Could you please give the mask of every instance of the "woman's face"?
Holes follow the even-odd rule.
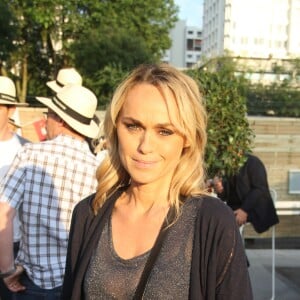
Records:
[[[184,146],[184,140],[183,136],[179,134],[171,122],[170,115],[172,119],[178,115],[178,110],[174,99],[170,92],[168,99],[168,107],[159,89],[152,85],[145,83],[137,85],[130,90],[125,100],[117,121],[117,132],[119,143],[119,154],[123,165],[130,175],[132,184],[144,185],[147,184],[169,185],[173,175],[174,171],[180,160]]]

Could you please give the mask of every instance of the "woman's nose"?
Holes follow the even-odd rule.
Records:
[[[149,153],[153,151],[154,143],[153,133],[152,135],[150,132],[144,131],[141,136],[140,139],[138,150],[142,153],[144,154]]]

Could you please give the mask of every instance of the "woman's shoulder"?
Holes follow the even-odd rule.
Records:
[[[231,208],[223,201],[219,198],[207,195],[201,195],[199,196],[195,196],[190,199],[196,206],[198,216],[207,218],[220,219],[220,221],[225,220],[224,216],[228,216],[228,218],[226,219],[234,220],[233,212]]]
[[[96,196],[96,193],[91,194],[77,203],[74,209],[74,213],[80,214],[84,216],[96,217],[95,216],[100,217],[104,214],[112,210],[113,205],[120,195],[123,192],[124,188],[118,188],[117,190],[112,193],[112,195],[107,198],[104,203],[101,207],[96,215],[95,214],[92,207],[94,201]]]
[[[92,201],[93,201],[95,197],[95,193],[91,194],[85,198],[78,202],[74,208],[74,213],[79,213],[83,212],[86,213],[92,210]]]
[[[221,200],[219,198],[208,196],[201,196],[197,197],[193,197],[192,200],[196,205],[195,210],[196,208],[195,232],[196,236],[204,237],[205,243],[213,243],[214,239],[218,240],[222,239],[227,246],[231,249],[235,241],[231,238],[237,234],[238,234],[238,230],[233,212],[231,208]]]
[[[221,209],[223,209],[226,205],[224,201],[217,197],[208,195],[196,195],[198,196],[194,196],[190,197],[189,201],[193,201],[197,206],[204,206],[208,208]]]

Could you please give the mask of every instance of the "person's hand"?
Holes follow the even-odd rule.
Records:
[[[218,194],[221,194],[222,193],[224,188],[223,189],[223,185],[222,178],[221,178],[217,176],[215,176],[213,180],[214,191]]]
[[[24,271],[24,269],[22,266],[18,265],[16,267],[16,271],[11,275],[3,279],[4,282],[8,289],[13,292],[18,292],[23,291],[26,289],[25,286],[20,283],[20,279],[21,275]]]
[[[206,187],[208,192],[211,193],[213,190],[213,179],[207,179],[205,182]]]
[[[244,225],[247,221],[248,213],[241,209],[238,209],[234,211],[234,214],[236,218],[236,223],[237,221],[238,226],[240,226]]]

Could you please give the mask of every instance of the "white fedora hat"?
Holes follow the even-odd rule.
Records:
[[[80,74],[73,68],[62,68],[64,69],[60,69],[57,75],[56,80],[46,82],[47,86],[55,92],[59,92],[64,86],[73,85],[82,85],[82,78]]]
[[[95,115],[97,107],[97,99],[93,92],[86,88],[82,86],[76,85],[71,85],[63,88],[63,89],[50,99],[51,98],[40,97],[36,97],[36,99],[52,110],[72,128],[79,133],[87,137],[94,138],[98,136],[100,128],[99,120]]]
[[[21,106],[26,106],[29,104],[25,103],[21,103],[17,101],[15,84],[14,83],[11,79],[5,76],[0,76],[0,104],[4,105]]]

